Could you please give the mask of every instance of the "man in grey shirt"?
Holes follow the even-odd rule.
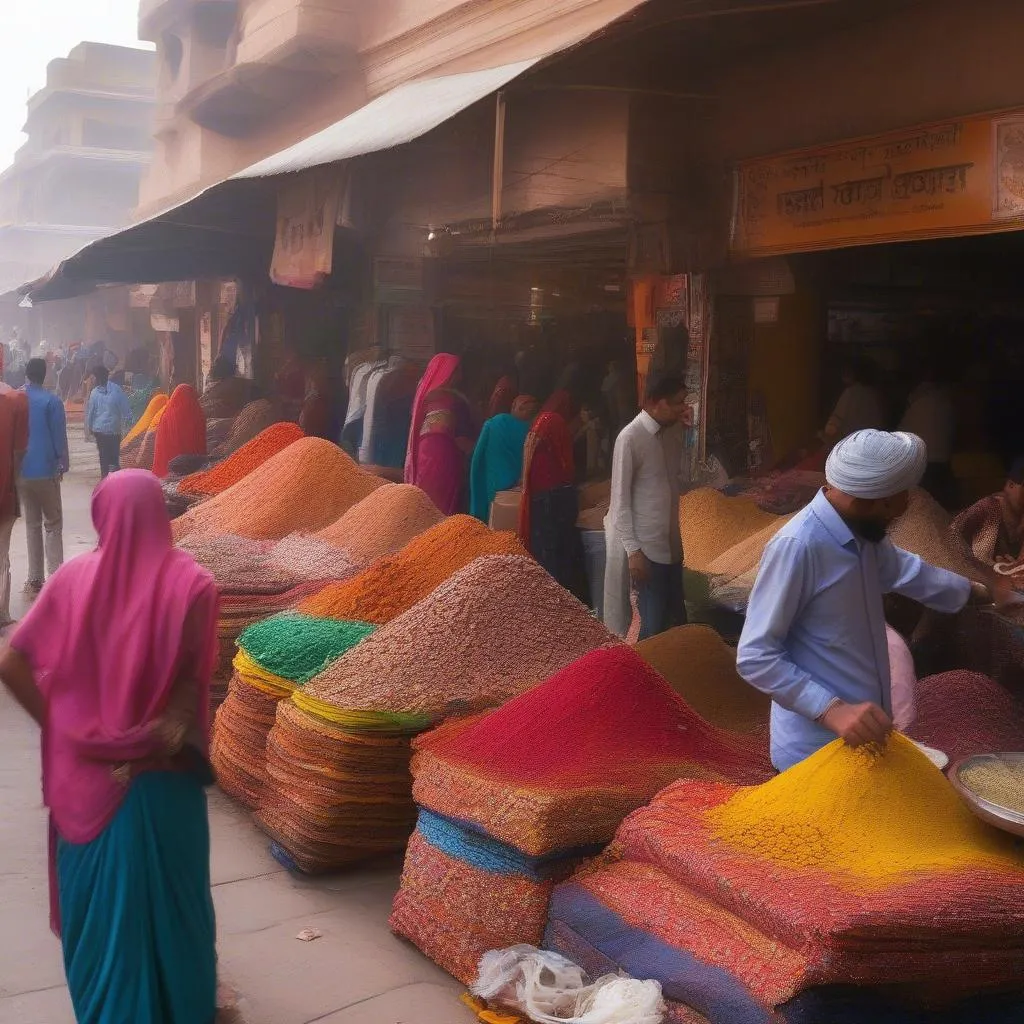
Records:
[[[684,423],[687,417],[685,382],[680,375],[653,376],[648,380],[643,410],[621,431],[614,446],[610,508],[605,524],[607,554],[604,621],[613,632],[625,636],[631,620],[630,588],[637,592],[641,624],[640,638],[650,637],[687,621],[683,599],[682,551],[679,518]]]

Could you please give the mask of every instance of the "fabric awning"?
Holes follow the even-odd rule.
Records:
[[[409,82],[387,92],[336,123],[210,187],[172,209],[89,244],[58,265],[49,275],[21,289],[33,303],[84,294],[100,283],[136,283],[230,275],[266,267],[273,241],[275,208],[273,183],[266,179],[388,149],[413,141],[517,78],[539,61],[540,57],[477,71]]]

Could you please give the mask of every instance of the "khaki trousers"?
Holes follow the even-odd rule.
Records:
[[[46,574],[51,575],[63,564],[63,519],[60,481],[53,479],[19,479],[18,490],[26,529],[28,556],[28,584],[40,585],[46,580]]]

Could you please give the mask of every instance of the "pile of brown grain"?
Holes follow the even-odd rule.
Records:
[[[405,613],[383,626],[306,685],[303,696],[337,708],[422,714],[434,718],[473,712],[498,705],[537,684],[587,652],[617,641],[591,613],[529,557],[505,555],[477,558]]]
[[[908,509],[891,527],[889,535],[895,545],[920,556],[926,562],[973,579],[978,579],[979,570],[967,561],[950,532],[952,518],[924,489],[917,488],[911,491]]]
[[[776,517],[776,521],[770,524],[736,544],[713,560],[707,567],[707,574],[723,580],[746,584],[748,590],[753,584],[764,550],[768,543],[793,516]]]
[[[173,522],[175,540],[194,534],[232,533],[257,539],[282,539],[294,532],[315,532],[335,521],[347,510],[383,484],[381,480],[363,472],[340,448],[321,438],[305,437],[291,444],[237,483]]]
[[[736,650],[729,646],[714,629],[705,625],[694,624],[680,627],[640,642],[635,649],[643,660],[665,678],[676,692],[702,717],[718,727],[734,732],[752,733],[767,730],[771,702],[769,698],[744,681],[736,670]]]
[[[762,510],[753,502],[745,498],[725,496],[713,488],[699,488],[681,496],[679,514],[685,566],[692,571],[707,573],[712,562],[728,550],[749,537],[775,524],[780,518]]]
[[[343,549],[356,565],[367,566],[379,558],[396,553],[414,538],[439,523],[444,517],[420,488],[404,484],[387,484],[380,487],[350,509],[336,521],[316,535],[319,540]]]

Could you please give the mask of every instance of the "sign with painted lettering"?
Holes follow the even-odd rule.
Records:
[[[1005,114],[970,117],[742,163],[736,170],[731,252],[741,256],[758,256],[875,243],[1015,230],[1024,227],[1024,110]]]
[[[314,289],[331,273],[333,265],[334,234],[345,181],[345,171],[332,164],[284,177],[278,187],[276,236],[270,271],[271,280],[277,284],[296,288]]]

